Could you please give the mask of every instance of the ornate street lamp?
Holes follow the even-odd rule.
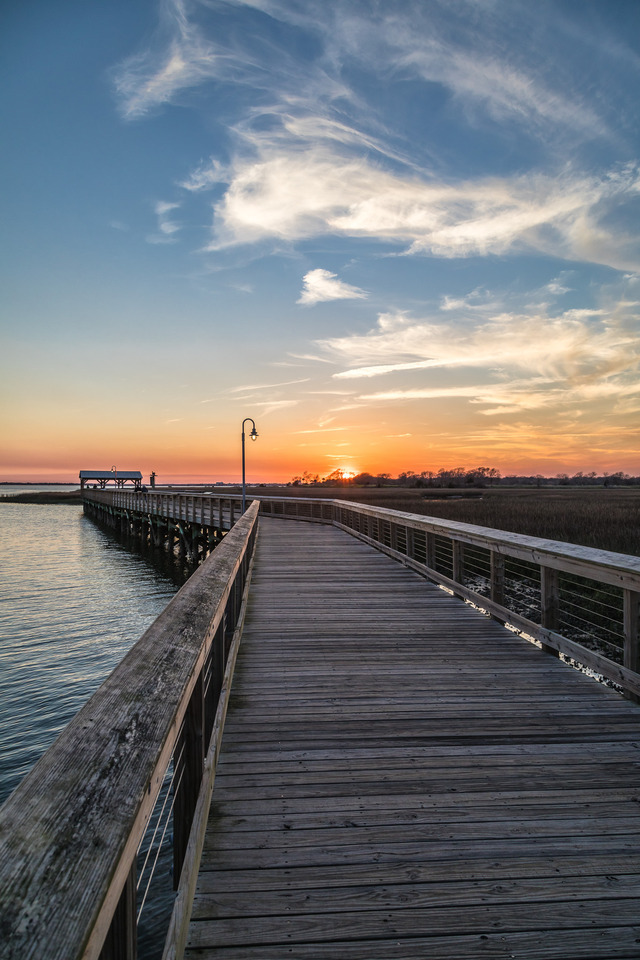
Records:
[[[244,513],[246,508],[246,493],[245,470],[245,423],[250,422],[252,423],[252,429],[249,435],[251,440],[254,441],[257,439],[258,435],[255,424],[252,418],[245,418],[242,423],[242,513]]]

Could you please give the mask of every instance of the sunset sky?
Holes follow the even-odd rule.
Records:
[[[640,167],[640,3],[636,0],[15,0],[0,11],[2,88],[2,442],[0,480],[75,480],[80,469],[156,470],[160,482],[239,479],[241,420],[254,418],[260,437],[247,451],[248,480],[286,480],[301,472],[436,470],[443,467],[491,465],[506,474],[620,470],[640,474]]]

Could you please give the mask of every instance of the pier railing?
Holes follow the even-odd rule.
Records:
[[[154,517],[204,525],[228,530],[242,514],[242,495],[216,495],[197,493],[165,491],[143,491],[119,489],[120,490],[84,490],[83,500],[107,506],[122,511],[130,511]]]
[[[17,960],[118,960],[135,957],[137,853],[169,767],[173,760],[174,871],[177,879],[184,858],[194,857],[191,826],[200,796],[211,792],[222,727],[244,611],[244,599],[257,527],[258,505],[254,503],[198,569],[10,797],[0,812],[0,956]]]
[[[352,502],[309,497],[259,497],[262,514],[337,525],[397,559],[428,578],[538,642],[550,653],[558,654],[598,674],[636,699],[640,694],[640,558],[576,545]],[[115,506],[214,523],[232,519],[241,509],[241,497],[229,494],[214,495],[193,491],[142,493],[129,491],[93,494],[110,499]]]
[[[334,524],[395,558],[450,591],[541,644],[545,649],[591,670],[617,686],[634,699],[640,695],[640,558],[631,556],[493,529],[344,501],[315,498],[261,498],[261,512],[265,515]]]

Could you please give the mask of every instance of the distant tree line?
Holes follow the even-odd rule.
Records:
[[[369,486],[381,487],[385,486],[425,488],[461,488],[468,487],[483,488],[494,485],[547,487],[552,486],[627,486],[640,484],[640,477],[620,472],[599,474],[595,471],[586,474],[581,471],[573,475],[561,473],[549,478],[539,474],[529,476],[512,474],[504,476],[496,468],[483,466],[470,469],[459,467],[434,471],[424,470],[419,473],[411,470],[402,472],[395,478],[388,473],[372,474],[365,472],[351,476],[338,468],[324,477],[305,471],[302,475],[293,477],[288,485]]]

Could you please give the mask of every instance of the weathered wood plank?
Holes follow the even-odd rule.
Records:
[[[558,901],[538,903],[533,911],[531,905],[506,900],[498,904],[469,904],[395,910],[378,905],[377,910],[296,916],[231,918],[193,921],[190,928],[189,947],[197,949],[206,946],[260,945],[277,942],[287,944],[333,942],[337,940],[384,940],[447,935],[454,931],[458,934],[484,934],[498,930],[514,933],[533,930],[545,934],[559,930],[577,928],[577,917],[584,917],[589,929],[637,926],[637,901],[622,899],[613,901],[592,899],[588,901]]]
[[[335,941],[327,943],[295,944],[296,960],[382,960],[415,960],[419,957],[431,960],[459,960],[463,957],[481,958],[485,960],[502,960],[506,957],[516,957],[521,960],[624,960],[637,957],[637,947],[640,940],[640,925],[624,928],[595,928],[586,934],[582,928],[554,930],[552,937],[542,939],[538,930],[514,933],[509,931],[491,932],[466,936],[462,935],[419,937],[404,939],[394,937],[385,941]],[[197,956],[203,960],[280,960],[293,952],[289,945],[284,954],[282,945],[253,945],[245,947],[198,949]]]
[[[399,860],[387,863],[369,862],[360,864],[332,865],[305,865],[296,869],[272,867],[261,870],[249,869],[228,870],[220,869],[201,870],[197,883],[198,892],[204,895],[235,891],[241,895],[259,891],[329,890],[333,888],[373,886],[383,890],[387,884],[402,885],[410,896],[413,885],[434,884],[446,884],[463,881],[490,881],[494,882],[541,878],[555,879],[591,876],[596,877],[626,876],[637,877],[637,852],[608,855],[606,860],[589,854],[541,857],[537,855],[502,858],[493,856],[468,858],[463,856],[425,862]]]

